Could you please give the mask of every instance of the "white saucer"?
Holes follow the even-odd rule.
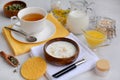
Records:
[[[18,41],[25,43],[37,43],[48,39],[49,38],[55,33],[56,29],[55,25],[50,21],[48,20],[46,20],[46,25],[45,23],[44,27],[43,31],[42,31],[39,33],[32,35],[34,36],[38,39],[37,40],[36,42],[30,42],[26,41],[25,37],[22,35],[13,31],[11,31],[11,33],[14,39],[16,39]],[[19,30],[20,30],[20,27],[14,25],[13,28]]]

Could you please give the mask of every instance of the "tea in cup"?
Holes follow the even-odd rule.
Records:
[[[45,22],[47,15],[47,11],[41,8],[37,7],[27,7],[29,8],[25,8],[19,11],[17,16],[15,16],[11,17],[11,19],[14,23],[16,19],[18,21],[20,22],[20,25],[15,24],[15,25],[20,26],[21,30],[23,30],[25,32],[29,34],[35,34],[41,32],[44,28]]]

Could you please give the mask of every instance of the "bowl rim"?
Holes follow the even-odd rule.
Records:
[[[15,3],[20,3],[24,5],[24,8],[27,7],[27,4],[24,1],[10,1],[4,4],[3,8],[4,10],[11,11],[11,10],[8,10],[5,7],[7,7],[7,6]],[[19,10],[15,10],[15,11],[19,11]],[[14,10],[13,10],[14,11]]]
[[[44,55],[46,52],[46,54],[55,59],[60,60],[66,60],[72,58],[76,55],[76,59],[78,57],[80,50],[78,44],[73,40],[68,38],[60,37],[58,38],[54,38],[50,40],[45,43],[43,48],[44,50]],[[75,54],[69,57],[65,58],[58,58],[51,55],[47,53],[46,48],[47,50],[48,45],[49,45],[54,42],[58,42],[56,41],[64,41],[72,43],[76,49]]]

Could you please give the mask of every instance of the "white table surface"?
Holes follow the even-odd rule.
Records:
[[[98,52],[96,52],[96,54],[98,57],[106,59],[110,61],[111,68],[110,71],[109,75],[105,77],[101,77],[96,75],[93,70],[86,72],[82,74],[77,75],[70,80],[120,80],[120,50],[119,52],[120,46],[120,0],[94,0],[95,2],[95,9],[96,15],[100,16],[104,16],[112,18],[115,20],[116,20],[117,33],[117,37],[113,40],[111,45],[103,48],[100,48]],[[4,27],[6,25],[10,25],[11,23],[10,19],[5,17],[4,18],[3,12],[3,8],[2,10],[4,3],[11,0],[0,0],[0,51],[2,51],[2,50],[9,54],[12,54],[12,52],[9,46],[5,40],[2,34],[2,27]],[[19,73],[20,72],[14,73],[13,74],[13,70],[16,69],[6,64],[2,58],[0,56],[0,80],[24,80]],[[46,0],[22,0],[26,2],[28,6],[37,6],[45,8],[47,10],[51,9],[50,8],[50,1]],[[26,52],[26,54],[18,56],[16,56],[19,60],[21,65],[29,56]],[[48,80],[44,77],[42,77],[41,80]],[[79,36],[78,36],[79,38],[81,37]]]

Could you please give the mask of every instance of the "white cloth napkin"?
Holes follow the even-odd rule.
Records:
[[[98,59],[99,59],[95,54],[94,52],[93,52],[79,40],[76,36],[71,33],[66,37],[69,38],[75,41],[79,45],[80,49],[80,53],[76,61],[75,62],[83,58],[87,59],[86,60],[86,62],[78,66],[76,66],[78,67],[69,72],[58,78],[56,78],[52,77],[52,75],[68,66],[70,65],[64,66],[62,66],[58,67],[60,66],[55,66],[48,63],[47,64],[47,68],[46,75],[49,80],[68,80],[76,75],[80,74],[81,73],[85,72],[95,67],[95,64]],[[43,53],[44,55],[43,49],[44,43],[43,45],[35,46],[37,47],[32,47],[31,50],[30,54],[33,56],[40,56],[44,58],[44,57]]]

